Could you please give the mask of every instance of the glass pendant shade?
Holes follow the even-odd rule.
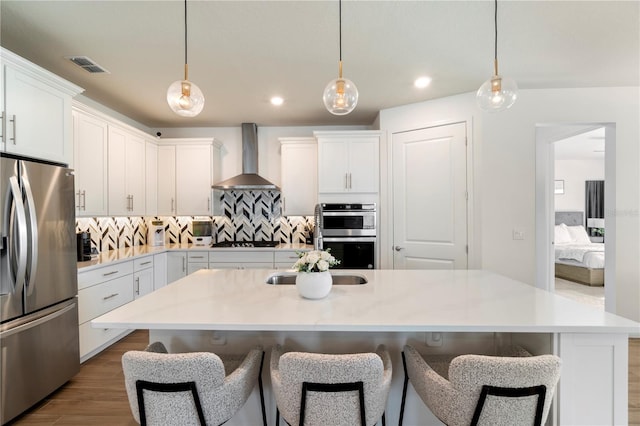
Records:
[[[490,112],[496,112],[503,111],[511,107],[516,101],[518,93],[518,89],[517,85],[513,79],[494,75],[491,79],[487,80],[483,84],[478,90],[476,94],[476,98],[478,105],[482,110]]]
[[[193,117],[198,115],[203,110],[205,99],[199,87],[193,83],[187,80],[179,80],[172,83],[167,90],[167,101],[171,109],[177,114],[186,117]]]
[[[344,115],[348,114],[355,109],[358,101],[358,91],[354,83],[348,79],[338,78],[329,82],[324,91],[323,96],[323,101],[326,108],[329,112],[335,115]]]

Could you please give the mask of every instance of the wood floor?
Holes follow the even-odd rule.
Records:
[[[121,362],[122,355],[125,351],[143,349],[148,341],[148,332],[141,330],[131,334],[82,365],[80,373],[64,386],[31,410],[15,421],[16,425],[60,425],[132,426],[136,424],[131,415],[125,390]],[[629,339],[629,425],[640,426],[640,339]]]

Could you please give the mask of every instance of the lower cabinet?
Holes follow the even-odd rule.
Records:
[[[167,272],[166,283],[168,284],[181,278],[187,276],[187,253],[180,251],[172,251],[167,253]]]
[[[221,251],[209,252],[209,269],[244,269],[273,268],[274,252],[271,250],[265,250],[263,251]]]
[[[147,257],[137,258],[133,260],[134,266],[134,273],[133,277],[134,281],[134,298],[136,299],[154,291],[154,256],[145,256]]]
[[[274,256],[274,269],[292,269],[294,264],[299,258],[298,254],[297,256],[298,251],[290,251],[278,250],[280,251],[275,251]]]
[[[116,340],[129,332],[129,330],[115,329],[97,329],[91,327],[90,321],[95,318],[131,301],[134,300],[134,280],[133,261],[128,261],[95,269],[85,272],[80,271],[78,275],[79,332],[80,348],[80,360],[83,362]]]

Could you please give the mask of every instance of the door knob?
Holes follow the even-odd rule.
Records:
[[[394,246],[394,250],[398,252],[404,249],[404,247],[396,246]]]

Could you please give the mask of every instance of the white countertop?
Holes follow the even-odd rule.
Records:
[[[239,252],[248,251],[287,251],[312,250],[314,246],[301,243],[280,243],[278,246],[270,248],[240,247],[227,248],[204,246],[197,246],[193,244],[169,244],[162,246],[157,246],[141,245],[113,250],[107,250],[100,253],[89,261],[79,262],[77,264],[78,270],[83,272],[109,264],[127,261],[131,260],[137,257],[146,256],[171,251],[185,251],[189,250],[210,251],[235,251]]]
[[[455,332],[628,333],[640,334],[640,324],[599,310],[488,271],[474,270],[439,271],[401,270],[384,270],[332,271],[333,274],[362,274],[370,281],[363,285],[335,285],[327,299],[309,300],[300,297],[294,285],[270,285],[265,283],[266,277],[279,271],[263,269],[240,270],[201,270],[93,320],[92,326],[102,328],[123,328],[169,330],[243,330],[266,331],[362,331],[366,332],[431,331]]]

